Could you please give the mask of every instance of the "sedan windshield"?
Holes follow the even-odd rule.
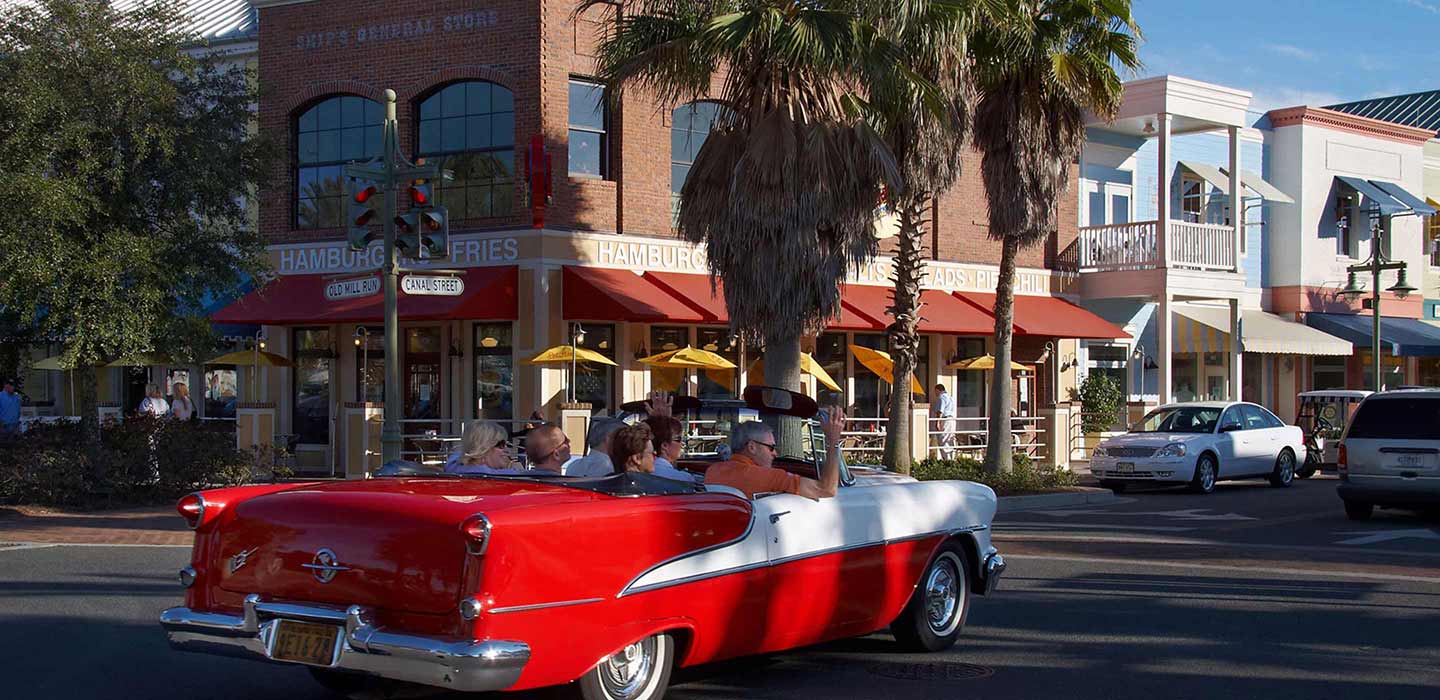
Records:
[[[1130,430],[1136,433],[1212,433],[1222,410],[1214,407],[1189,407],[1162,408],[1147,414],[1143,420]]]

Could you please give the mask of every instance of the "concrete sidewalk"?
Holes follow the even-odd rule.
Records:
[[[116,510],[81,512],[23,506],[0,507],[0,543],[85,544],[124,545],[172,545],[189,546],[193,540],[193,535],[172,505]]]

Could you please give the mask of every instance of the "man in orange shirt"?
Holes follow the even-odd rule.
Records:
[[[707,485],[718,485],[736,488],[752,499],[757,493],[774,492],[789,493],[817,500],[836,496],[839,481],[840,461],[839,443],[845,420],[844,412],[837,409],[822,420],[822,428],[826,438],[825,459],[818,480],[800,476],[772,466],[777,454],[776,438],[772,429],[763,422],[755,421],[740,423],[735,427],[730,440],[732,455],[731,460],[715,464],[706,471],[704,480]]]

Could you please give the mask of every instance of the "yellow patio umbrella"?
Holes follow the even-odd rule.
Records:
[[[894,364],[890,356],[885,352],[851,344],[850,350],[858,362],[887,382],[894,384],[893,370]],[[911,374],[911,385],[912,393],[924,395],[924,389],[917,379]]]
[[[61,366],[61,356],[51,356],[38,361],[31,365],[31,369],[53,371],[61,371],[69,369]]]
[[[265,351],[247,350],[239,350],[205,361],[204,365],[227,365],[273,367],[290,367],[294,364],[287,358],[281,355]]]
[[[813,376],[819,384],[833,391],[843,391],[837,383],[809,353],[801,353],[800,360],[800,369],[802,373]],[[753,383],[758,381],[763,382],[764,363],[762,358],[749,365],[748,374],[749,381]]]
[[[102,366],[107,368],[126,367],[135,367],[154,366],[171,364],[172,360],[166,356],[150,353],[142,353],[123,357]]]
[[[669,368],[724,370],[731,370],[736,369],[736,365],[718,354],[702,349],[687,346],[679,349],[667,351],[640,359],[639,362],[654,367]]]
[[[991,355],[987,354],[985,355],[963,359],[946,365],[947,368],[965,370],[989,370],[995,368],[995,358]],[[1031,367],[1011,361],[1011,367],[1012,371],[1031,371]]]
[[[550,348],[527,360],[526,364],[535,365],[558,364],[568,364],[574,362],[593,362],[612,366],[616,366],[616,363],[597,352],[584,348],[579,348],[569,345],[563,345]]]

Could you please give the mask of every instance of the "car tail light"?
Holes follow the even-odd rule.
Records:
[[[191,493],[181,498],[177,503],[177,511],[186,520],[189,527],[194,530],[203,520],[205,509],[204,499],[197,493]]]
[[[482,514],[474,514],[463,521],[460,528],[466,540],[467,551],[471,554],[481,555],[485,553],[491,533],[491,522]]]
[[[1348,459],[1346,447],[1343,442],[1337,447],[1337,471],[1342,475],[1348,474]]]

